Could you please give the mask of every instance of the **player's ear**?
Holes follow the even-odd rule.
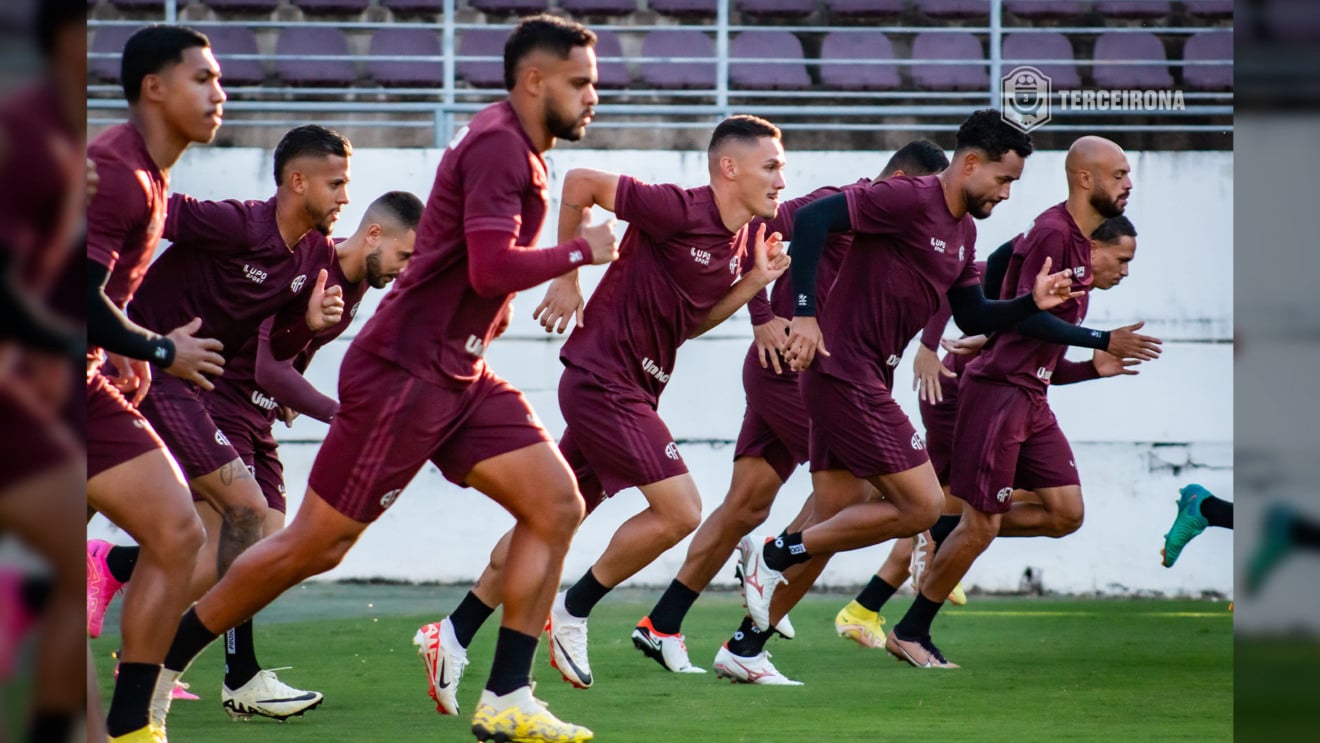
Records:
[[[368,243],[374,245],[378,243],[382,236],[383,232],[383,227],[377,223],[371,223],[367,229],[366,238]]]
[[[285,181],[288,185],[288,187],[293,193],[300,194],[304,193],[306,186],[306,179],[302,171],[295,167],[291,164],[286,172]]]
[[[140,90],[140,99],[147,100],[158,103],[163,101],[167,97],[165,88],[167,87],[163,77],[157,73],[146,74],[142,79]]]
[[[963,174],[968,176],[973,173],[977,166],[981,164],[981,157],[978,151],[974,148],[969,150],[965,153],[962,168]]]

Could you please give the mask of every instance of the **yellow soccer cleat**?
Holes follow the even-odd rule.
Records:
[[[835,628],[838,635],[849,639],[866,648],[884,648],[886,638],[884,630],[885,618],[876,612],[867,609],[853,599],[835,617]]]
[[[472,732],[478,741],[493,741],[497,743],[586,743],[594,738],[593,732],[587,728],[562,721],[555,717],[542,702],[534,697],[530,686],[526,686],[502,696],[497,696],[488,690],[483,690],[472,724]]]
[[[168,743],[164,730],[154,726],[148,725],[120,736],[108,738],[109,743]]]
[[[964,606],[967,602],[967,596],[960,582],[954,587],[947,599],[956,606]]]

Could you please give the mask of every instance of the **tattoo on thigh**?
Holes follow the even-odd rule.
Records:
[[[238,481],[255,479],[246,466],[240,461],[232,461],[222,466],[220,470],[220,479],[225,486],[231,485]]]

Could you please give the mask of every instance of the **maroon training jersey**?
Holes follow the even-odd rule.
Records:
[[[110,127],[93,139],[88,148],[88,157],[95,162],[100,181],[96,194],[87,208],[87,259],[110,269],[111,273],[105,289],[106,294],[115,305],[122,308],[128,303],[141,283],[153,256],[165,225],[168,177],[152,160],[142,136],[130,122]],[[165,333],[174,328],[148,327]]]
[[[832,356],[817,355],[814,363],[821,372],[858,385],[892,387],[892,373],[909,341],[926,325],[950,289],[973,285],[981,280],[973,258],[976,229],[970,213],[957,220],[949,212],[938,175],[915,178],[899,177],[879,181],[863,189],[845,189],[854,235],[853,245],[844,258],[827,305],[817,308],[824,342]]]
[[[291,248],[287,246],[276,225],[274,197],[266,201],[201,201],[176,193],[169,200],[163,235],[174,242],[150,267],[129,310],[129,317],[144,327],[165,333],[198,317],[203,321],[197,336],[215,338],[223,344],[222,354],[228,362],[256,333],[262,321],[288,307],[303,312],[320,270],[333,264],[335,252],[327,237],[316,230],[309,231]]]
[[[1063,202],[1042,212],[1021,236],[1015,239],[1003,286],[1005,300],[1032,292],[1035,279],[1047,257],[1052,259],[1051,273],[1073,268],[1071,290],[1088,292],[1092,283],[1090,242],[1067,211]],[[1006,330],[995,335],[966,371],[971,376],[1007,382],[1042,394],[1046,392],[1055,368],[1068,347],[1025,336],[1013,330]],[[1069,323],[1081,324],[1085,317],[1090,295],[1084,294],[1049,311]]]
[[[514,292],[485,297],[474,289],[474,280],[469,238],[473,233],[506,233],[514,236],[514,246],[530,247],[536,243],[547,209],[548,178],[545,162],[521,126],[507,100],[484,108],[451,142],[438,167],[435,180],[417,230],[415,253],[409,265],[353,343],[391,362],[433,385],[476,381],[485,365],[483,357]],[[590,250],[584,247],[566,254],[556,273],[521,284],[529,287],[591,261]]]
[[[671,377],[676,351],[740,277],[747,249],[734,250],[739,233],[730,232],[723,223],[709,185],[688,190],[672,184],[650,185],[628,176],[620,176],[615,199],[615,214],[630,224],[621,242],[618,260],[609,266],[590,299],[583,314],[583,327],[574,329],[561,350],[561,360],[606,380],[640,388],[657,398]]]
[[[276,409],[283,400],[277,400],[274,395],[260,388],[256,381],[256,365],[262,342],[259,336],[251,338],[225,366],[223,375],[214,381],[215,392],[202,398],[208,410],[217,411],[228,417],[241,417],[257,426],[272,424],[276,417]],[[292,367],[299,373],[305,372],[317,350],[339,337],[352,323],[362,299],[369,287],[366,281],[349,282],[344,275],[339,261],[334,259],[328,267],[329,275],[326,287],[341,286],[346,310],[338,323],[313,335],[309,344],[292,361]]]

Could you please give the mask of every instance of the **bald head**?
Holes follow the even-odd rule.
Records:
[[[1069,149],[1065,161],[1065,166],[1071,199],[1081,197],[1105,219],[1122,215],[1132,188],[1129,164],[1123,149],[1113,141],[1099,136],[1085,136],[1075,141]]]

